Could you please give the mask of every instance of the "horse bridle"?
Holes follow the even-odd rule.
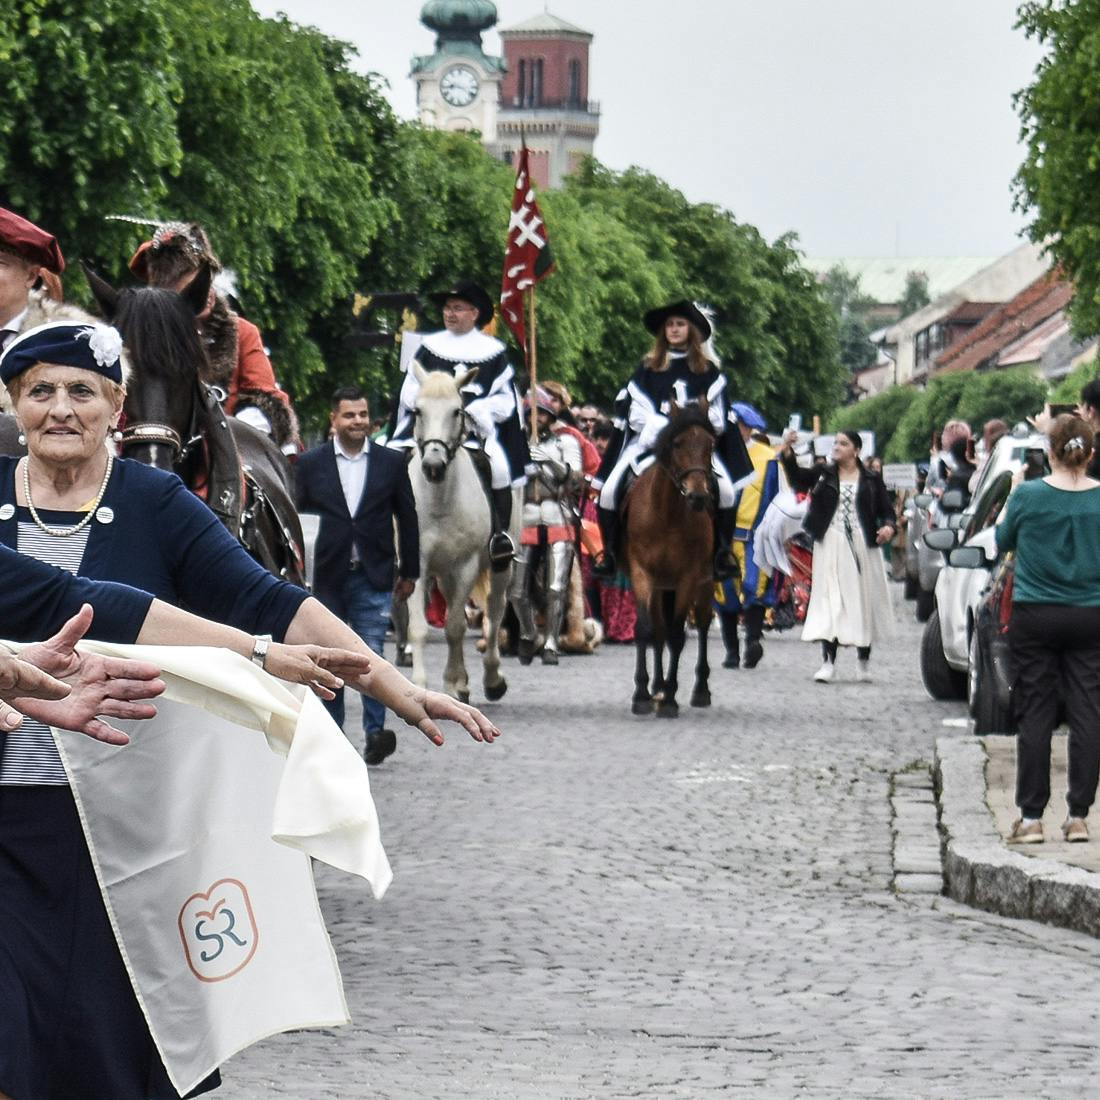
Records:
[[[675,471],[663,463],[659,463],[659,467],[671,480],[681,495],[686,499],[691,495],[684,483],[687,477],[693,473],[701,473],[709,477],[713,472],[710,466],[691,466]]]
[[[145,444],[159,444],[168,447],[172,454],[172,466],[180,466],[195,447],[201,445],[203,438],[194,406],[188,431],[189,437],[185,440],[171,425],[151,421],[129,424],[122,430],[120,448],[123,452],[130,447]],[[198,386],[200,401],[211,407],[224,399],[224,392],[218,387],[199,382]]]
[[[440,446],[446,455],[446,466],[450,465],[459,449],[464,443],[468,434],[467,418],[463,411],[462,429],[451,443],[439,437],[433,437],[422,440],[415,440],[421,459],[423,459],[425,448],[433,444]]]

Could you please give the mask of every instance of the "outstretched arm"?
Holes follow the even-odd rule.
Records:
[[[302,604],[286,632],[287,642],[307,642],[321,639],[370,658],[370,671],[355,678],[348,677],[349,685],[379,701],[409,724],[419,729],[437,746],[445,740],[436,720],[451,720],[464,727],[474,740],[492,743],[502,732],[478,709],[443,694],[416,687],[398,669],[371,650],[359,636],[315,599],[311,598]]]

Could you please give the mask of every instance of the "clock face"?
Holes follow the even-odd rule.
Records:
[[[440,88],[443,99],[449,104],[456,107],[464,107],[472,103],[479,91],[479,81],[474,71],[465,65],[458,65],[447,70],[442,77],[440,83]]]

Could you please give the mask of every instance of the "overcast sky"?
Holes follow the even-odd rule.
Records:
[[[594,33],[589,96],[602,104],[601,131],[595,150],[599,159],[616,170],[637,164],[669,180],[692,200],[715,202],[771,237],[793,229],[809,256],[995,256],[1017,245],[1025,219],[1012,209],[1011,179],[1023,155],[1011,95],[1029,82],[1041,53],[1013,27],[1016,0],[551,0],[550,11]],[[391,103],[403,118],[415,116],[414,86],[408,76],[410,57],[434,50],[434,35],[418,22],[421,0],[253,0],[262,15],[279,12],[357,45],[361,68],[378,72],[389,82]],[[542,10],[543,0],[497,0],[501,26],[509,26]],[[484,36],[487,53],[501,53],[499,37],[493,31]]]

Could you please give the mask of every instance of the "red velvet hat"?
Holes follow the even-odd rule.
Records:
[[[17,254],[29,263],[43,267],[57,275],[65,269],[65,261],[55,237],[27,220],[0,206],[0,245]]]

